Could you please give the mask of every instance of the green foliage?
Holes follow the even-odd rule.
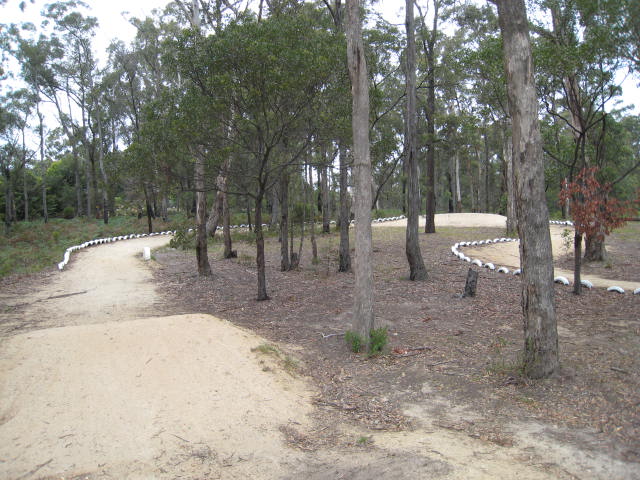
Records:
[[[74,218],[75,212],[74,208],[71,206],[65,206],[62,212],[62,217],[65,219],[69,220],[73,218]]]
[[[178,229],[169,243],[169,247],[184,250],[191,250],[195,249],[195,244],[196,232],[194,231],[189,232],[188,229],[181,228],[183,229]]]
[[[350,349],[353,353],[358,353],[361,351],[363,344],[363,339],[358,333],[350,331],[345,332],[345,340],[348,345]]]
[[[382,354],[388,342],[388,332],[386,327],[382,327],[380,328],[371,330],[370,334],[368,356],[376,356]],[[352,352],[357,353],[361,352],[364,345],[364,342],[362,336],[355,332],[351,331],[347,331],[345,334],[345,340]]]
[[[370,335],[369,356],[374,356],[382,354],[388,342],[388,334],[387,327],[382,327],[380,328],[371,330]]]

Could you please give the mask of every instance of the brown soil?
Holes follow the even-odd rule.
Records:
[[[403,248],[404,228],[375,229],[376,319],[389,330],[389,354],[371,359],[350,353],[341,335],[351,324],[353,275],[336,273],[338,238],[334,235],[319,238],[319,264],[312,265],[306,248],[300,271],[279,272],[279,246],[276,239],[268,240],[267,257],[269,301],[256,303],[254,246],[238,243],[239,260],[219,260],[219,250],[211,254],[214,277],[200,280],[194,273],[193,254],[170,250],[157,255],[161,266],[155,275],[177,312],[205,311],[252,330],[275,342],[281,342],[304,361],[305,370],[320,390],[317,414],[323,424],[345,423],[356,429],[368,429],[376,442],[382,442],[380,432],[444,428],[500,446],[515,447],[529,455],[532,464],[549,466],[549,478],[610,478],[636,478],[640,473],[640,297],[629,294],[619,295],[595,288],[576,298],[567,287],[556,287],[562,370],[556,375],[544,381],[529,381],[518,373],[518,359],[522,341],[518,279],[481,269],[477,298],[460,298],[469,265],[452,256],[449,248],[455,241],[501,237],[505,231],[495,228],[441,228],[438,234],[420,237],[430,276],[429,282],[409,283]],[[304,444],[314,449],[332,441],[340,428],[334,427]],[[616,276],[615,266],[607,276]],[[640,270],[636,255],[635,271]]]

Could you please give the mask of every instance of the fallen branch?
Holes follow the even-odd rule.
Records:
[[[322,338],[324,339],[336,336],[343,336],[346,334],[342,333],[338,333],[325,335],[325,334],[321,332]]]
[[[610,367],[611,370],[615,372],[626,374],[630,374],[630,372],[620,368],[614,367]]]
[[[36,466],[34,469],[27,473],[17,478],[16,480],[19,480],[27,478],[33,475],[41,469],[53,461],[53,457],[47,461],[41,464]]]

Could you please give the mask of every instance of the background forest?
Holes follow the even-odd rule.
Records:
[[[0,210],[8,237],[15,234],[15,222],[48,222],[51,218],[98,217],[106,224],[114,216],[146,217],[146,228],[153,231],[155,222],[177,218],[193,226],[197,202],[207,202],[209,234],[222,224],[268,224],[286,235],[293,225],[316,218],[326,233],[332,220],[348,222],[351,186],[351,108],[344,28],[344,5],[339,1],[264,0],[250,9],[242,1],[174,1],[148,18],[130,20],[138,32],[132,43],[113,42],[106,52],[96,52],[91,41],[99,24],[82,1],[48,3],[41,24],[3,23],[0,36],[3,54],[0,117]],[[509,215],[510,122],[506,97],[500,33],[495,7],[489,3],[443,0],[416,2],[417,150],[421,209],[431,218],[434,212],[493,212]],[[547,202],[553,217],[570,215],[558,202],[562,181],[573,181],[584,166],[597,167],[599,181],[612,183],[611,195],[622,200],[633,199],[640,185],[640,118],[628,106],[619,82],[625,75],[640,79],[640,5],[631,0],[537,0],[528,2],[544,145]],[[406,211],[405,136],[406,30],[383,19],[375,2],[367,7],[363,34],[370,77],[370,128],[374,216],[398,215]],[[103,68],[96,56],[109,58]]]

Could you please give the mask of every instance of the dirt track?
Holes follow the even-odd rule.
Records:
[[[543,427],[533,423],[519,426],[519,445],[505,447],[438,426],[420,404],[406,406],[407,414],[415,418],[416,430],[400,432],[376,432],[375,448],[330,448],[308,452],[286,446],[286,436],[321,434],[323,427],[310,421],[314,387],[301,378],[289,375],[275,356],[252,351],[264,339],[209,315],[162,316],[162,300],[155,293],[148,266],[139,258],[143,246],[159,247],[168,239],[157,237],[100,246],[79,253],[65,271],[55,276],[52,284],[27,295],[4,296],[5,305],[29,304],[13,322],[14,330],[28,324],[28,332],[2,336],[0,347],[0,478],[12,479],[237,478],[377,478],[520,479],[575,478],[569,471],[584,471],[586,465],[594,478],[628,478],[625,464],[543,439],[536,434]],[[366,433],[344,425],[343,434],[354,439]],[[563,468],[551,467],[540,460],[540,454]]]

